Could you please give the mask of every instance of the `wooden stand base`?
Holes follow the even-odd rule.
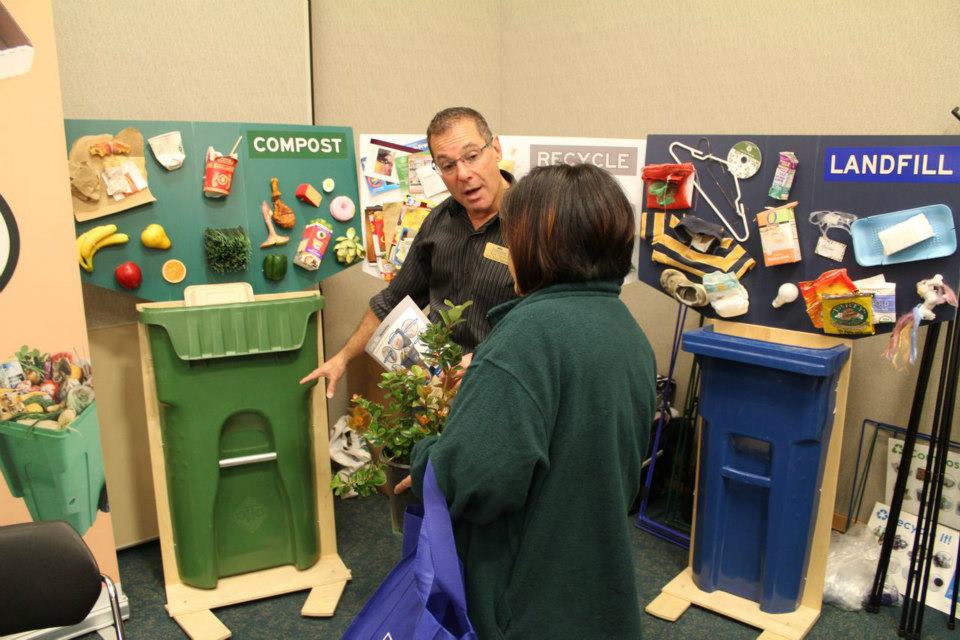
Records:
[[[230,632],[216,617],[211,610],[220,607],[307,589],[312,589],[301,611],[302,615],[314,617],[331,617],[334,613],[342,593],[352,575],[337,555],[324,556],[310,569],[299,571],[291,566],[284,566],[221,579],[216,589],[210,590],[193,588],[180,583],[167,585],[167,611],[192,640],[222,640],[231,636]]]
[[[802,606],[792,613],[782,614],[773,614],[762,612],[757,603],[723,591],[708,593],[699,589],[693,582],[691,571],[688,567],[663,588],[661,594],[644,609],[647,613],[672,622],[677,620],[692,604],[702,607],[763,630],[759,638],[763,640],[800,640],[807,634],[819,617],[820,610]]]

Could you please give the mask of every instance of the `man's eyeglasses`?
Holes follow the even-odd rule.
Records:
[[[492,139],[478,149],[469,150],[458,158],[453,160],[443,160],[439,162],[434,161],[434,166],[437,171],[444,175],[450,175],[456,171],[458,163],[462,162],[468,168],[472,167],[478,162],[484,151],[492,145]]]

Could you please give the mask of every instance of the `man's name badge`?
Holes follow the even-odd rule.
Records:
[[[509,250],[505,247],[487,241],[483,254],[485,258],[498,262],[504,265],[508,265],[509,261]]]

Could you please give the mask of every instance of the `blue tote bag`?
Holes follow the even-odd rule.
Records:
[[[478,640],[467,614],[464,584],[445,498],[439,488],[431,462],[427,463],[423,486],[423,506],[407,507],[404,523],[403,557],[355,618],[341,640]]]

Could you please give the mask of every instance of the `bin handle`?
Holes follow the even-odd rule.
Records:
[[[721,470],[721,476],[747,484],[760,487],[771,488],[771,481],[769,477],[737,470],[725,465]]]
[[[219,465],[220,469],[275,460],[277,460],[277,452],[271,452],[267,453],[262,453],[223,459],[219,460]]]

